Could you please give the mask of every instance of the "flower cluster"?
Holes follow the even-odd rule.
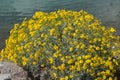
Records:
[[[29,19],[24,19],[24,21],[20,24],[15,24],[13,29],[10,31],[10,35],[8,39],[6,41],[6,47],[1,51],[0,60],[9,60],[19,65],[27,68],[34,72],[36,69],[35,65],[38,68],[42,67],[46,67],[49,69],[50,77],[51,79],[56,80],[76,80],[80,79],[89,80],[117,80],[117,78],[115,75],[116,71],[119,67],[120,53],[119,36],[114,36],[115,29],[111,27],[107,28],[100,23],[96,18],[90,14],[82,10],[78,12],[74,11],[58,10],[59,11],[47,13],[43,12],[37,12]]]

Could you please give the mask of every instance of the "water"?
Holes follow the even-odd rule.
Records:
[[[75,10],[78,11],[82,9],[92,14],[97,18],[102,21],[102,24],[106,26],[114,26],[117,30],[117,35],[120,35],[120,0],[88,0],[56,0],[0,0],[0,49],[4,47],[5,45],[5,39],[9,36],[9,32],[12,27],[13,29],[13,24],[18,23],[19,23],[26,17],[28,18],[32,16],[35,12],[36,11],[44,11],[46,12],[55,11],[59,9]]]

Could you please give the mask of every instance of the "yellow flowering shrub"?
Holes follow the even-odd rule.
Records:
[[[29,19],[24,19],[24,21],[20,24],[15,24],[13,29],[10,31],[10,35],[9,37],[6,41],[6,47],[1,51],[0,60],[9,60],[23,67],[28,69],[32,72],[33,72],[41,67],[46,67],[49,69],[50,77],[51,80],[77,80],[81,79],[88,80],[117,80],[117,78],[115,74],[117,69],[119,69],[120,52],[119,41],[119,36],[114,36],[115,29],[111,27],[107,28],[100,23],[94,16],[82,10],[78,12],[74,11],[59,10],[57,11],[48,13],[42,12],[37,12]]]

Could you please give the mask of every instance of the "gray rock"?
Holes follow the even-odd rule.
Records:
[[[9,74],[0,74],[0,80],[11,80],[11,75]]]
[[[12,80],[27,80],[27,72],[23,70],[24,69],[11,62],[0,62],[0,80],[3,80],[1,79],[3,75],[3,78],[8,76],[8,74],[11,79]],[[7,80],[7,79],[6,78],[6,80]]]
[[[0,67],[3,67],[3,64],[0,63]]]

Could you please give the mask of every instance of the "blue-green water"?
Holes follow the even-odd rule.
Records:
[[[54,11],[60,9],[74,10],[78,11],[82,9],[92,14],[97,18],[102,21],[102,23],[106,26],[114,26],[117,30],[117,35],[120,35],[120,0],[0,0],[0,50],[3,46],[4,48],[4,42],[7,37],[8,37],[10,29],[13,28],[13,24],[18,23],[19,23],[24,19],[22,18],[28,17],[28,18],[32,16],[33,15],[35,11],[43,11],[47,12]]]

